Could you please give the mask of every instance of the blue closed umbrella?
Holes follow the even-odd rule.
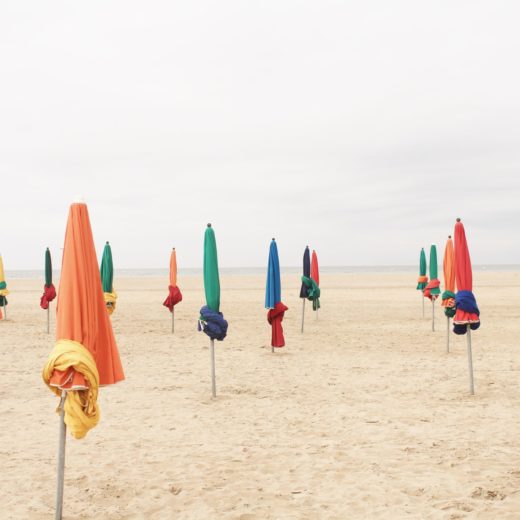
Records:
[[[281,301],[281,285],[280,272],[279,259],[277,245],[274,238],[273,238],[270,245],[269,254],[267,276],[265,299],[265,308],[269,309],[273,309],[277,303]]]
[[[306,246],[303,257],[303,277],[310,278],[310,268],[311,264],[310,259],[310,253],[309,248],[310,247]],[[300,293],[300,298],[304,299],[303,300],[302,305],[302,312],[301,331],[303,334],[304,328],[304,322],[305,300],[308,295],[308,288],[306,284],[302,282]]]
[[[270,245],[267,274],[265,301],[265,307],[268,309],[267,318],[268,323],[271,324],[272,332],[271,344],[273,353],[275,347],[278,348],[285,346],[285,342],[282,325],[283,318],[285,313],[288,309],[281,301],[281,281],[279,259],[277,245],[273,237]]]
[[[310,253],[309,248],[310,247],[306,246],[303,257],[303,276],[310,278],[310,264],[311,266],[310,257]],[[308,294],[308,287],[302,282],[300,293],[300,298],[306,299]]]

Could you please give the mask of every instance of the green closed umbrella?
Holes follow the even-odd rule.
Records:
[[[54,286],[52,282],[52,268],[51,253],[48,247],[45,252],[45,277],[44,292],[40,300],[40,305],[42,309],[47,310],[47,333],[50,333],[50,303],[56,296],[56,291]]]
[[[422,294],[428,282],[428,278],[426,274],[427,268],[426,257],[425,253],[424,248],[421,248],[420,257],[419,270],[419,274],[418,283],[416,289],[421,291],[422,307],[423,313],[423,317],[425,316],[424,303],[424,295]]]
[[[226,337],[228,324],[220,311],[220,289],[218,265],[216,242],[213,228],[208,224],[205,232],[204,243],[203,276],[206,301],[206,306],[201,307],[199,322],[199,330],[202,330],[210,337],[211,355],[212,396],[216,398],[215,356],[214,340],[221,341]]]
[[[107,241],[104,248],[102,258],[100,269],[102,287],[107,308],[109,315],[111,315],[115,309],[116,303],[117,295],[113,287],[113,279],[114,273],[112,253],[109,242]]]
[[[45,252],[45,286],[50,287],[52,284],[52,265],[51,256],[49,248],[47,248]]]
[[[204,242],[204,255],[203,266],[204,286],[207,306],[212,310],[219,313],[220,307],[220,288],[216,242],[214,230],[209,223],[205,231]]]
[[[437,253],[436,246],[432,244],[430,250],[430,260],[429,271],[430,279],[424,291],[424,295],[432,301],[432,331],[436,330],[435,329],[435,301],[439,296],[441,292],[440,289],[440,282],[438,278],[438,274]]]

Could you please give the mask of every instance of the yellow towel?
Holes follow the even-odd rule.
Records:
[[[72,340],[62,339],[57,341],[43,369],[42,377],[44,381],[56,395],[61,396],[62,390],[58,387],[50,385],[51,377],[54,370],[66,371],[71,367],[83,375],[88,382],[89,388],[84,390],[68,390],[64,408],[64,417],[65,423],[70,430],[73,437],[79,439],[84,437],[90,429],[94,428],[99,421],[100,414],[97,402],[99,383],[99,375],[95,361],[91,353],[81,344]]]
[[[109,315],[111,315],[115,309],[116,305],[117,294],[114,289],[113,292],[105,292],[104,294],[104,298],[107,305],[107,310]]]

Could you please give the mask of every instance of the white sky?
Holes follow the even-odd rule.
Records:
[[[520,140],[519,1],[442,0],[437,2],[296,0],[108,1],[78,2],[4,0],[0,7],[0,249],[6,269],[41,268],[46,245],[53,249],[55,265],[62,245],[69,202],[81,194],[88,202],[99,257],[105,240],[112,242],[115,267],[167,267],[171,245],[177,247],[180,268],[201,266],[204,227],[211,220],[216,231],[220,266],[266,266],[270,239],[276,236],[282,265],[299,265],[306,243],[317,250],[321,265],[416,264],[421,246],[438,243],[440,257],[457,215],[463,218],[474,263],[520,263]]]

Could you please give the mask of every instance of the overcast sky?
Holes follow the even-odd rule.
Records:
[[[282,265],[299,265],[305,244],[317,250],[321,265],[417,264],[420,246],[438,243],[440,256],[458,215],[464,220],[473,263],[520,263],[520,30],[520,3],[516,1],[369,1],[293,0],[111,1],[75,2],[4,0],[0,7],[0,249],[6,269],[42,268],[45,247],[49,245],[57,258],[62,246],[69,202],[81,194],[88,204],[99,257],[106,239],[112,242],[115,267],[167,267],[171,246],[177,246],[179,267],[201,266],[204,228],[211,221],[216,231],[220,266],[266,266],[270,238],[276,237]]]

